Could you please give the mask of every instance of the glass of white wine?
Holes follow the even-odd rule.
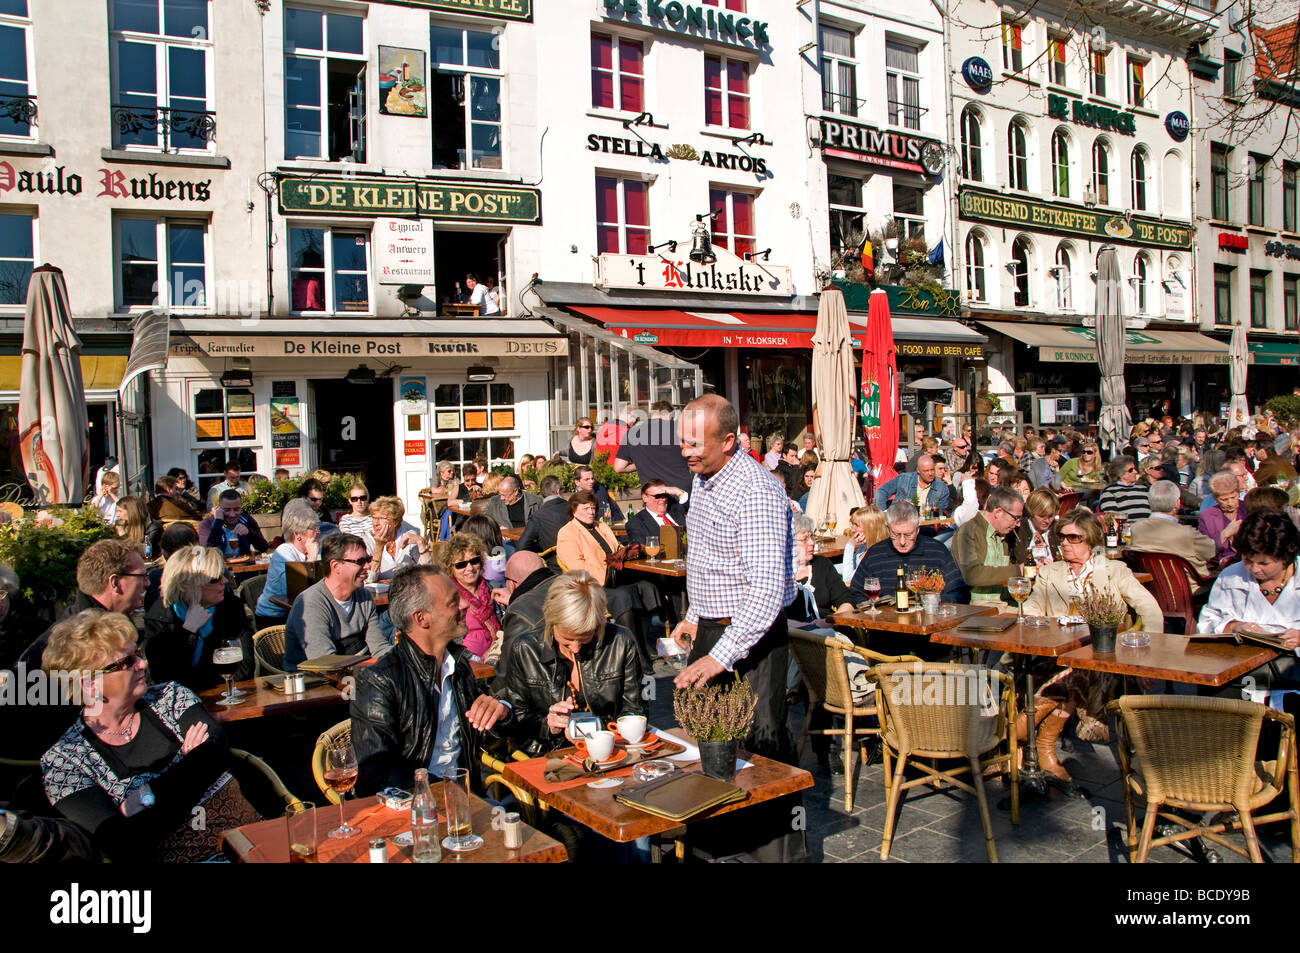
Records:
[[[1049,624],[1049,620],[1043,616],[1037,615],[1030,615],[1023,618],[1024,624],[1033,627],[1045,626]],[[1024,566],[1024,577],[1030,580],[1031,588],[1035,583],[1037,575],[1037,564],[1032,562]]]
[[[654,560],[659,554],[661,550],[661,538],[659,534],[655,534],[647,536],[643,545],[647,557]]]
[[[1033,581],[1023,576],[1011,577],[1008,583],[1008,591],[1017,604],[1018,614],[1018,623],[1024,624],[1023,603],[1033,591]]]

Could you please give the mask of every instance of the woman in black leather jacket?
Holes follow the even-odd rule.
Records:
[[[513,741],[533,756],[567,744],[565,732],[570,712],[587,710],[608,722],[624,715],[647,715],[647,707],[642,695],[642,667],[630,632],[606,619],[605,590],[588,574],[577,570],[560,577],[551,586],[544,605],[545,630],[541,641],[533,633],[523,633],[509,643],[503,665],[507,675],[503,699],[514,708]]]

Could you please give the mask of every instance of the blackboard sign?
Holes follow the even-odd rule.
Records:
[[[901,410],[907,413],[917,415],[921,413],[921,401],[917,390],[904,388],[900,392],[900,406]]]
[[[272,397],[291,397],[296,396],[296,381],[272,381]]]

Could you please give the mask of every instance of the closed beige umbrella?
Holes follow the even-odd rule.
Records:
[[[1095,314],[1096,322],[1095,331],[1099,365],[1101,373],[1099,431],[1099,442],[1114,456],[1130,439],[1131,415],[1126,403],[1126,385],[1124,373],[1126,339],[1121,297],[1122,283],[1116,248],[1112,245],[1105,245],[1099,250],[1097,262],[1098,273]]]
[[[63,503],[77,505],[83,504],[88,475],[88,421],[80,360],[80,340],[73,325],[62,270],[47,264],[34,269],[28,289],[22,347],[19,416],[20,447],[25,476],[32,487],[38,504]]]
[[[1248,349],[1246,329],[1243,322],[1238,321],[1232,332],[1229,351],[1230,382],[1232,394],[1229,406],[1227,427],[1234,428],[1250,423],[1250,410],[1246,395]]]
[[[812,340],[812,389],[814,433],[823,451],[823,463],[809,493],[806,514],[818,524],[826,520],[835,520],[837,533],[847,530],[849,513],[865,501],[849,460],[856,403],[856,383],[853,360],[853,347],[843,295],[838,289],[830,288],[821,293],[816,327]]]

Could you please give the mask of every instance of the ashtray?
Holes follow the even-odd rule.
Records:
[[[1136,631],[1123,633],[1118,640],[1120,645],[1129,648],[1144,648],[1150,646],[1151,638],[1149,633]]]
[[[633,778],[639,782],[646,782],[656,779],[674,771],[676,766],[665,760],[659,759],[639,763],[633,767]]]

